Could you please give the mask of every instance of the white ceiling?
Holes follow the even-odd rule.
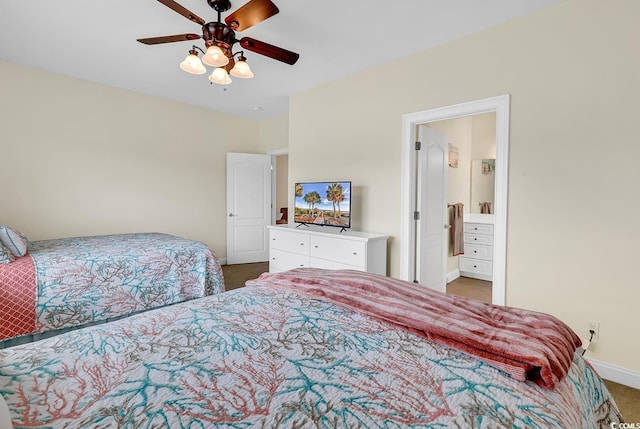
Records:
[[[329,81],[430,48],[563,1],[554,0],[273,0],[280,13],[238,34],[239,38],[247,36],[299,53],[301,57],[294,67],[245,50],[247,60],[256,76],[250,80],[235,79],[230,86],[210,85],[206,75],[191,75],[180,70],[179,64],[186,56],[192,44],[205,48],[202,40],[147,46],[137,42],[137,38],[161,36],[191,32],[201,34],[200,26],[192,22],[155,0],[117,0],[101,1],[79,0],[0,0],[0,60],[15,63],[254,119],[264,119],[288,112],[288,96]],[[206,0],[175,0],[207,21],[216,21],[217,13],[208,6]],[[232,0],[233,6],[222,18],[244,4],[245,0]]]

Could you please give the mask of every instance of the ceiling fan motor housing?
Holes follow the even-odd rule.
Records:
[[[236,42],[235,33],[233,30],[223,23],[217,22],[208,22],[203,27],[203,38],[207,47],[214,43],[222,47],[229,48]]]
[[[224,12],[230,9],[231,7],[231,2],[228,0],[207,0],[208,3],[210,7],[218,12]]]

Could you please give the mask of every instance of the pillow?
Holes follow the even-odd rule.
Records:
[[[14,261],[15,260],[15,256],[5,247],[0,244],[0,264],[7,264]]]
[[[25,255],[27,251],[28,243],[26,236],[18,231],[4,225],[0,225],[0,243],[9,250],[14,256],[21,257]]]

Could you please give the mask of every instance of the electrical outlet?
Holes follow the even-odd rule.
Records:
[[[587,321],[585,327],[586,325],[587,332],[590,336],[590,331],[594,331],[593,338],[594,340],[599,337],[599,330],[600,324],[598,321],[590,320],[588,321]]]

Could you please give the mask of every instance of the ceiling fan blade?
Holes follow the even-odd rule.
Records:
[[[225,21],[227,25],[236,31],[242,31],[265,20],[279,12],[279,10],[275,4],[270,0],[251,0],[245,4],[234,12],[226,17]]]
[[[190,33],[185,33],[187,34],[182,34],[166,36],[147,38],[137,39],[138,42],[148,45],[153,45],[167,43],[193,40],[201,38],[201,36],[196,34]]]
[[[299,54],[278,47],[249,37],[243,37],[239,42],[242,47],[246,49],[257,53],[280,61],[292,65],[296,63],[299,58]]]
[[[205,25],[205,20],[195,14],[179,4],[172,0],[157,0],[161,3],[190,20],[201,25]]]

